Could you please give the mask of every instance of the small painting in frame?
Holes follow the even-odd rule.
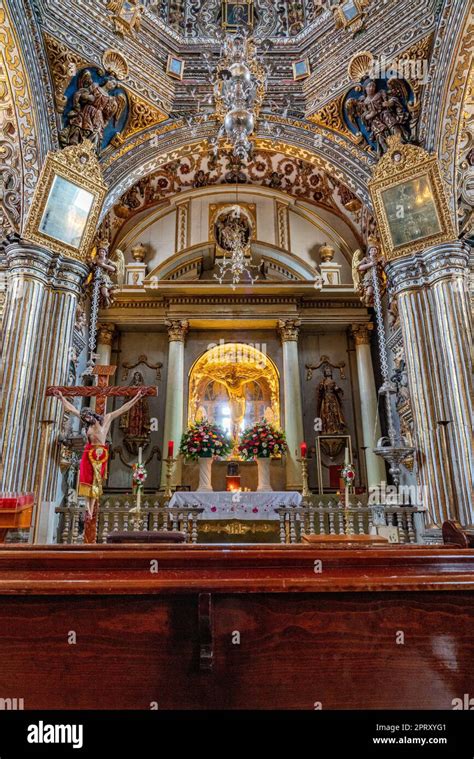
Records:
[[[181,80],[183,79],[185,61],[174,56],[170,54],[168,56],[166,72],[168,75],[176,79]]]
[[[309,60],[306,58],[293,62],[292,66],[293,68],[293,77],[294,81],[302,80],[308,77],[311,74]]]

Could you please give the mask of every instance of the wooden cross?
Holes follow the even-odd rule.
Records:
[[[46,396],[53,396],[57,390],[66,397],[87,397],[96,399],[95,411],[99,414],[105,414],[107,399],[111,397],[118,397],[131,398],[139,392],[147,391],[143,395],[152,396],[157,396],[157,388],[153,386],[109,386],[109,378],[115,374],[116,366],[98,365],[93,368],[93,372],[97,377],[97,384],[93,386],[49,386],[46,391]],[[98,504],[96,500],[92,519],[86,522],[84,530],[84,543],[95,543],[97,534]]]

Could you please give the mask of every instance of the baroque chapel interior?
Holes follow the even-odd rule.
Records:
[[[473,690],[474,513],[472,495],[470,258],[473,244],[474,155],[472,5],[466,0],[128,0],[0,0],[0,320],[2,327],[2,395],[0,483],[0,702],[9,704],[17,694],[29,709],[167,709],[451,709]],[[80,628],[74,656],[54,640]],[[396,631],[417,642],[400,653]],[[97,679],[97,658],[106,677]],[[243,643],[229,643],[236,630]]]

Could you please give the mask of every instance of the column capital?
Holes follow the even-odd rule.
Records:
[[[112,346],[116,330],[115,324],[107,323],[102,323],[98,325],[97,334],[97,343],[103,345]]]
[[[301,320],[297,319],[287,319],[285,320],[278,320],[277,326],[277,330],[282,342],[297,341],[299,333],[299,328],[301,324]]]
[[[404,292],[427,288],[431,287],[436,282],[461,276],[468,276],[468,263],[470,251],[469,245],[465,241],[458,240],[433,246],[415,254],[388,262],[385,267],[389,283],[389,290],[392,297]]]
[[[165,324],[168,330],[169,340],[170,342],[177,341],[184,343],[187,333],[189,329],[189,322],[186,320],[166,320]]]
[[[22,239],[18,239],[5,246],[5,252],[8,270],[8,276],[14,276],[41,282],[44,286],[81,296],[81,286],[89,270],[87,264],[59,254],[41,246]]]
[[[354,339],[356,346],[367,344],[370,344],[371,333],[373,329],[373,323],[366,323],[364,324],[351,325],[351,333]]]

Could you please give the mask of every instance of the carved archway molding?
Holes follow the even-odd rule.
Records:
[[[374,220],[370,210],[353,190],[347,187],[341,172],[333,170],[332,164],[302,150],[291,150],[284,144],[258,140],[252,161],[244,165],[237,162],[227,155],[219,158],[215,164],[207,149],[207,143],[197,143],[186,146],[184,150],[175,151],[160,158],[154,165],[158,167],[151,173],[136,180],[114,205],[102,221],[101,233],[107,235],[115,245],[127,244],[135,226],[149,225],[151,217],[156,217],[154,211],[165,212],[176,202],[183,202],[199,191],[222,192],[225,187],[230,192],[235,191],[237,178],[240,193],[252,192],[254,188],[286,201],[296,209],[297,202],[322,208],[343,220],[357,241],[361,241],[374,231]],[[334,242],[343,248],[348,244],[334,230]],[[135,217],[140,219],[137,224]]]
[[[13,231],[20,232],[24,218],[29,207],[38,177],[40,160],[33,99],[20,45],[14,25],[4,2],[0,0],[0,138],[2,145],[0,156],[0,175],[2,179],[2,206],[0,210],[0,238]]]
[[[189,133],[182,130],[177,131],[175,123],[168,122],[160,127],[166,132],[172,132],[172,144],[161,146],[161,153],[149,146],[143,154],[133,151],[120,162],[112,167],[102,164],[105,179],[109,186],[109,192],[102,211],[102,219],[107,214],[112,206],[135,184],[153,174],[166,165],[193,155],[204,155],[209,152],[208,135],[190,141]],[[325,172],[346,186],[370,211],[371,205],[368,184],[374,159],[370,165],[361,165],[357,158],[346,152],[339,145],[338,160],[328,158],[331,154],[324,146],[315,150],[296,144],[295,140],[258,137],[255,140],[255,151],[262,150],[275,153],[280,153],[290,158],[301,160]]]

